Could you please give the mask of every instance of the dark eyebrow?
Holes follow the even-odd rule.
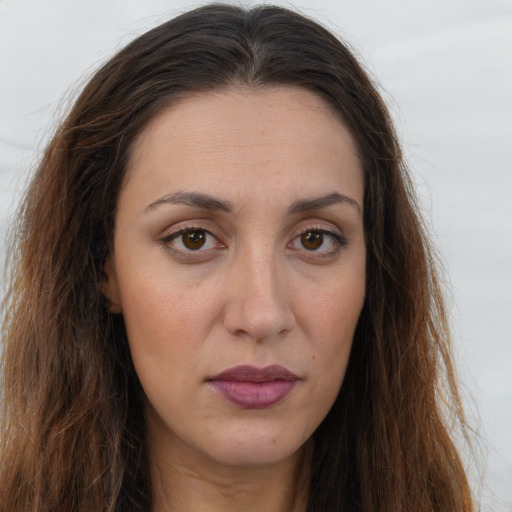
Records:
[[[294,202],[289,209],[289,214],[297,213],[305,211],[321,209],[334,204],[341,203],[345,203],[351,206],[361,215],[362,211],[360,206],[354,199],[336,192],[334,192],[323,196],[305,199]]]
[[[221,200],[213,197],[206,194],[193,192],[176,192],[164,196],[158,199],[147,206],[144,211],[147,212],[152,210],[163,204],[182,204],[202,209],[218,211],[229,212],[233,210],[232,204],[228,201]]]

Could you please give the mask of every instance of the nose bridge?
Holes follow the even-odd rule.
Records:
[[[238,336],[244,335],[260,341],[269,338],[280,335],[292,328],[294,320],[286,287],[283,277],[279,272],[280,262],[275,250],[270,245],[254,244],[236,256],[237,260],[230,275],[231,289],[230,299],[225,317],[226,326],[229,331]]]

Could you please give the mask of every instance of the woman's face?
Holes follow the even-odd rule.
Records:
[[[198,94],[177,102],[154,119],[137,140],[118,205],[113,256],[108,262],[105,292],[110,299],[112,312],[123,314],[134,365],[146,396],[146,414],[149,444],[158,451],[228,465],[254,466],[275,464],[296,455],[330,409],[342,384],[354,333],[365,295],[365,242],[363,228],[363,174],[350,133],[321,99],[301,88],[277,87],[263,90],[235,89]]]

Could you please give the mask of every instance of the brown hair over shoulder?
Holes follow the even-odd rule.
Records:
[[[453,420],[465,431],[466,425],[451,363],[448,327],[436,266],[387,109],[371,80],[344,43],[313,21],[281,7],[263,6],[250,9],[214,4],[184,14],[145,33],[123,49],[94,74],[48,146],[22,204],[13,233],[9,287],[4,306],[0,463],[0,511],[7,512],[93,510],[124,512],[150,510],[151,492],[145,449],[142,392],[131,363],[122,320],[109,313],[101,288],[104,264],[112,248],[116,204],[135,138],[156,114],[181,95],[241,85],[254,88],[288,85],[304,88],[322,97],[351,131],[365,172],[364,221],[367,249],[367,290],[343,386],[332,409],[315,433],[309,512],[360,511],[473,511],[468,481],[450,433]]]

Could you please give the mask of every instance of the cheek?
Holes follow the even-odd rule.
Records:
[[[165,280],[158,271],[149,272],[132,275],[129,279],[125,277],[122,281],[123,285],[120,289],[120,295],[125,323],[132,357],[138,372],[150,371],[154,367],[170,367],[187,360],[188,351],[193,351],[198,337],[197,331],[202,327],[196,320],[201,315],[200,306],[190,293],[185,293]]]
[[[206,313],[194,294],[184,292],[173,285],[147,276],[125,281],[127,285],[121,292],[123,312],[131,355],[135,370],[148,400],[157,411],[159,416],[170,422],[174,411],[178,411],[182,414],[189,409],[186,390],[195,389],[199,368],[204,367],[204,333],[207,322]]]
[[[305,300],[302,309],[303,315],[308,317],[309,321],[303,321],[307,324],[308,336],[312,339],[316,339],[317,343],[326,348],[330,344],[334,350],[336,346],[344,345],[351,342],[365,298],[365,283],[364,272],[359,272],[354,275],[339,279],[334,278],[325,284],[322,289],[313,294]]]
[[[324,283],[323,293],[314,294],[304,305],[304,314],[308,316],[309,322],[304,322],[308,330],[307,334],[311,342],[311,354],[312,362],[317,378],[318,386],[329,390],[328,394],[333,401],[341,385],[344,377],[350,354],[355,330],[363,305],[365,297],[365,276],[364,269],[357,268],[354,272],[337,279]]]

